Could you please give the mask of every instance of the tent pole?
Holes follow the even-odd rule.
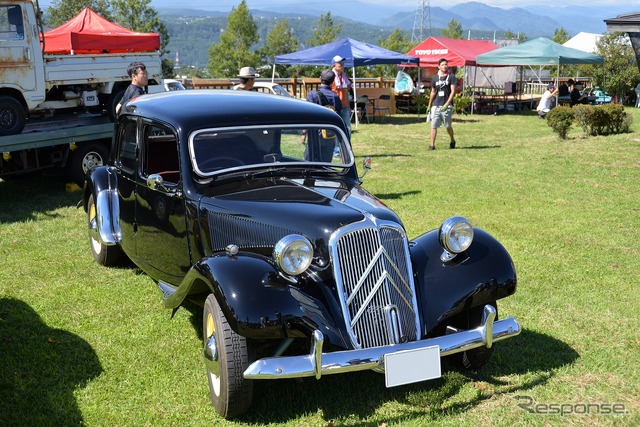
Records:
[[[421,71],[420,62],[418,62],[418,69],[417,88],[417,101],[419,102],[416,102],[417,105],[418,121],[420,121],[420,104],[419,99],[421,95],[420,89],[421,87]]]
[[[355,59],[354,57],[353,71],[352,76],[353,74],[353,79],[352,86],[353,90],[354,110],[355,124],[357,129],[359,122],[357,111],[357,93],[356,84],[355,63]],[[365,104],[365,110],[367,106]],[[350,107],[350,102],[349,104],[349,109]]]
[[[275,69],[276,65],[274,61],[272,72],[272,81],[270,82],[274,83],[275,77]]]

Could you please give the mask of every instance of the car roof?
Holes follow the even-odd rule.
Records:
[[[300,99],[278,96],[266,96],[258,92],[209,89],[177,91],[141,96],[130,101],[125,105],[125,109],[122,113],[156,119],[170,124],[176,128],[185,130],[218,127],[279,124],[332,124],[344,130],[344,124],[338,114],[324,107]]]

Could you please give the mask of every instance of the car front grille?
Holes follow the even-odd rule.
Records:
[[[356,348],[368,348],[415,340],[419,329],[419,322],[414,284],[410,265],[407,239],[403,229],[396,223],[375,222],[372,218],[362,222],[344,227],[335,233],[330,242],[334,270],[346,325],[349,330],[352,343]]]

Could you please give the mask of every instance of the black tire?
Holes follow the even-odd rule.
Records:
[[[215,337],[216,356],[212,359],[217,362],[218,376],[206,367],[212,405],[221,416],[227,419],[238,417],[247,411],[251,405],[253,394],[253,381],[244,379],[243,373],[250,364],[249,352],[246,338],[239,335],[232,330],[214,295],[210,293],[205,302],[203,316],[203,333],[205,350],[211,336]]]
[[[117,118],[116,108],[118,104],[121,100],[125,92],[125,89],[121,89],[114,86],[113,92],[108,96],[107,101],[105,106],[107,115],[112,122]]]
[[[122,251],[119,245],[106,245],[100,240],[99,236],[94,229],[97,213],[93,195],[91,195],[88,200],[87,213],[87,218],[89,241],[93,257],[97,264],[104,266],[112,266],[117,264],[120,260],[122,255]]]
[[[67,167],[67,173],[68,177],[79,185],[82,186],[88,175],[92,171],[97,167],[105,165],[108,159],[109,154],[109,150],[104,144],[97,142],[80,144],[76,150],[72,152],[72,155],[69,163]]]
[[[454,364],[460,368],[467,370],[478,370],[484,366],[490,359],[493,353],[495,347],[494,343],[490,349],[485,346],[472,349],[452,355],[451,359]],[[473,308],[467,312],[467,317],[465,321],[466,325],[460,325],[462,329],[473,329],[481,325],[482,318],[484,309],[484,305]],[[496,320],[498,320],[498,314],[497,303],[494,301],[489,303],[491,305],[496,309]]]
[[[0,136],[19,134],[23,131],[26,121],[26,113],[24,108],[20,102],[11,96],[0,96]]]

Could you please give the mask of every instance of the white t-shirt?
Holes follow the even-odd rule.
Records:
[[[537,108],[537,111],[541,111],[546,112],[550,111],[551,107],[551,102],[553,97],[550,91],[546,90],[542,96]]]

